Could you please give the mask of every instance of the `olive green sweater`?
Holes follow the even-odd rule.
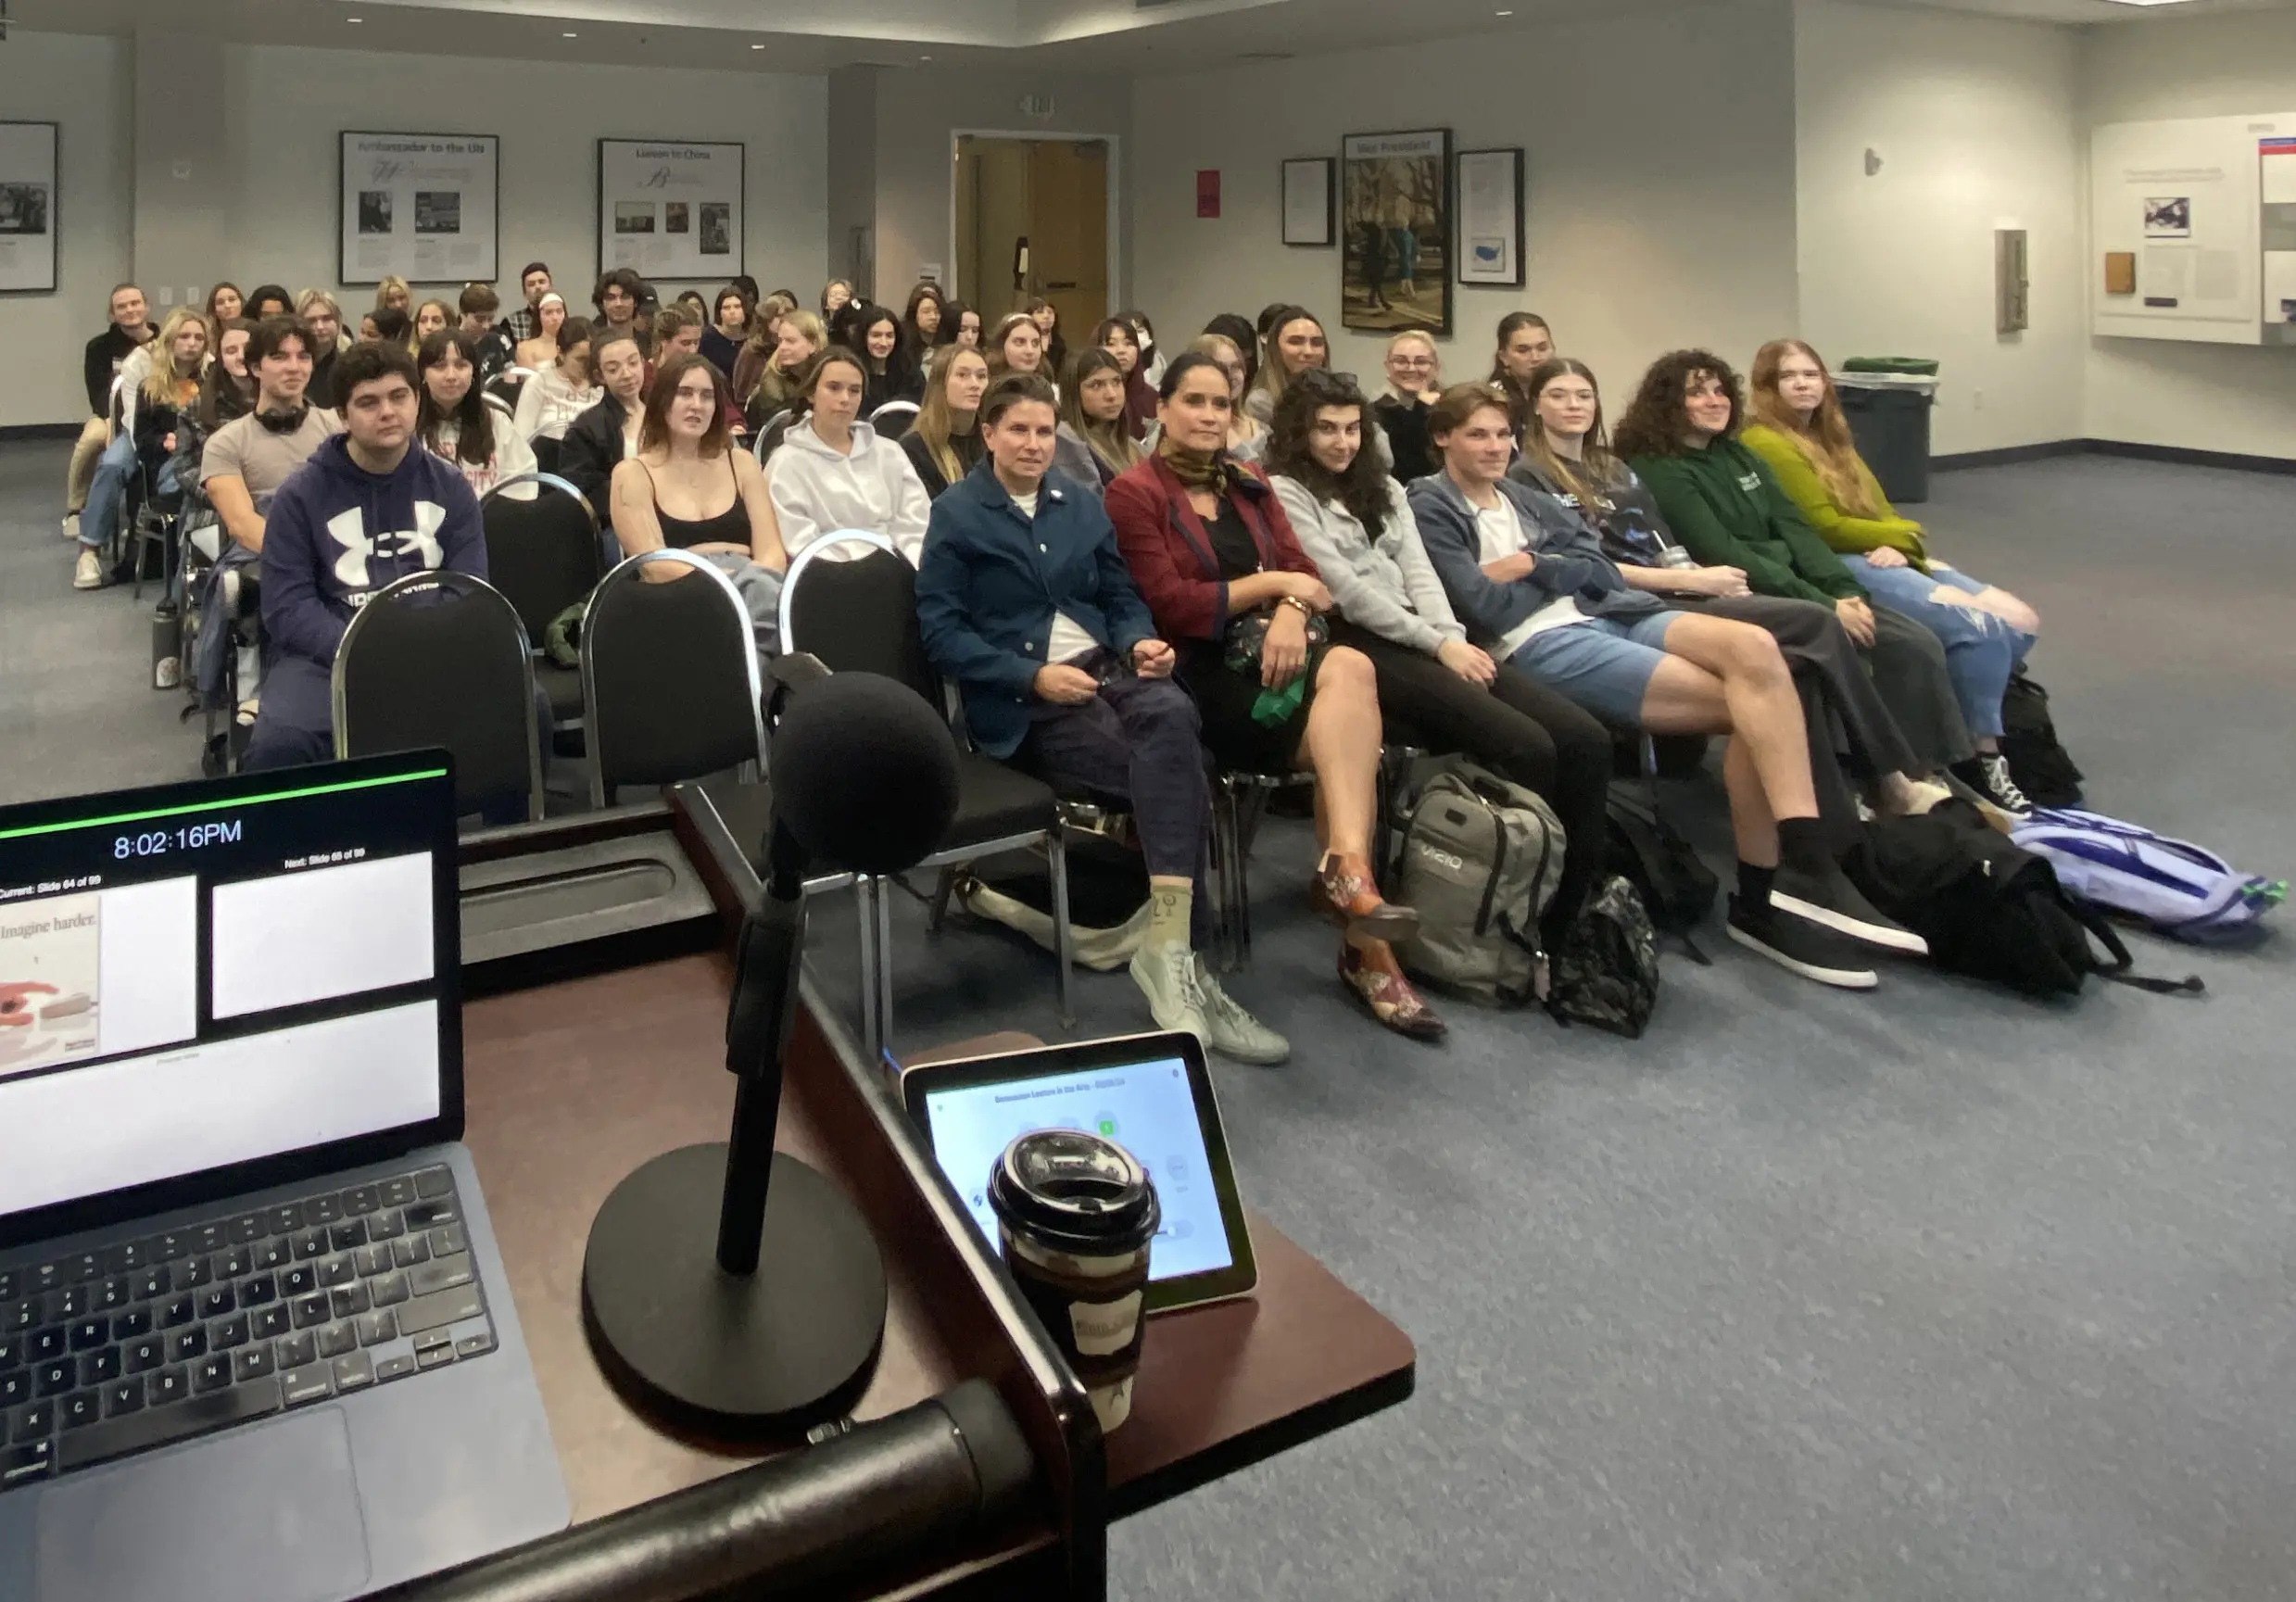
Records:
[[[1865,593],[1825,543],[1811,530],[1760,457],[1735,438],[1721,437],[1677,456],[1632,458],[1628,463],[1655,496],[1674,537],[1706,566],[1735,566],[1746,572],[1749,587],[1757,594],[1809,600],[1829,605],[1842,599],[1864,599]]]
[[[1836,552],[1864,554],[1883,546],[1899,550],[1918,571],[1927,572],[1926,551],[1920,524],[1897,514],[1861,458],[1856,462],[1872,504],[1878,508],[1877,516],[1862,517],[1843,509],[1806,455],[1790,437],[1764,423],[1753,423],[1743,429],[1742,442],[1764,460],[1779,486],[1814,531]]]

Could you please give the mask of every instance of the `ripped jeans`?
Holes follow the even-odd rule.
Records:
[[[1936,564],[1927,575],[1910,565],[1880,568],[1861,555],[1843,555],[1841,561],[1876,605],[1885,606],[1922,625],[1936,637],[1945,650],[1948,672],[1970,734],[1979,739],[1997,738],[2002,734],[2001,700],[2007,682],[2034,642],[2034,637],[2015,628],[1998,615],[1974,608],[1929,599],[1941,587],[1974,596],[1987,587],[1963,574]]]

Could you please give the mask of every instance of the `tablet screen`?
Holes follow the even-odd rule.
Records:
[[[1233,1263],[1186,1063],[1176,1055],[1041,1077],[1033,1076],[927,1090],[922,1097],[936,1160],[990,1242],[998,1242],[1000,1227],[985,1193],[993,1166],[1010,1141],[1023,1133],[1053,1127],[1094,1132],[1125,1147],[1149,1171],[1163,1215],[1151,1253],[1151,1282],[1224,1270]]]

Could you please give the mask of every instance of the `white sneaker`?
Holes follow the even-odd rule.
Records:
[[[236,721],[240,726],[251,728],[256,722],[259,713],[259,697],[242,700],[236,711]]]
[[[66,514],[62,521],[62,530],[65,539],[78,543],[81,531],[81,514],[77,512]]]
[[[1155,946],[1143,945],[1129,962],[1129,974],[1149,1003],[1153,1017],[1159,1029],[1190,1031],[1209,1048],[1212,1039],[1211,1027],[1205,1015],[1205,1000],[1197,984],[1195,956],[1182,941],[1173,940]]]
[[[93,547],[82,547],[74,569],[73,587],[78,590],[91,590],[104,587],[107,582],[100,552]]]
[[[1288,1041],[1260,1022],[1223,990],[1201,954],[1196,954],[1193,963],[1194,982],[1202,1001],[1202,1011],[1208,1028],[1207,1043],[1212,1050],[1239,1062],[1268,1066],[1287,1061],[1291,1049]]]

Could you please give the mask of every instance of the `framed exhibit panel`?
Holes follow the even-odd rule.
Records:
[[[1458,248],[1457,279],[1461,284],[1520,289],[1525,284],[1523,199],[1524,192],[1524,153],[1520,147],[1459,152],[1457,175]]]
[[[1452,257],[1451,135],[1448,130],[1347,135],[1343,143],[1342,271],[1342,321],[1344,328],[1377,333],[1413,331],[1448,334],[1452,317]]]
[[[492,283],[498,278],[498,138],[481,134],[402,133],[348,131],[341,132],[339,282],[346,285],[372,284],[392,274],[418,284]]]
[[[0,121],[0,293],[51,294],[57,289],[57,163],[58,124],[51,121]]]
[[[736,143],[600,139],[598,144],[598,234],[599,272],[628,266],[650,280],[722,282],[744,271],[745,145]]]
[[[1335,162],[1329,158],[1286,159],[1281,165],[1281,242],[1288,246],[1327,247],[1334,244],[1335,210]]]
[[[2092,333],[2106,335],[2246,345],[2296,345],[2296,113],[2246,115],[2101,125],[2092,132],[2090,250],[2100,269],[2103,293],[2093,300]]]

